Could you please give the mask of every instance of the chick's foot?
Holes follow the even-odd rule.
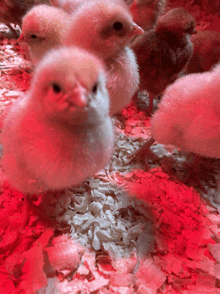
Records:
[[[154,137],[150,137],[139,149],[128,157],[130,163],[133,160],[138,160],[144,163],[145,169],[147,171],[149,170],[149,166],[148,161],[149,159],[154,160],[158,160],[159,158],[158,156],[153,153],[150,149],[150,148],[155,141],[153,138]]]

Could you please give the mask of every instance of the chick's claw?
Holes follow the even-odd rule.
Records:
[[[203,192],[205,194],[208,192],[202,183],[202,182],[199,175],[200,173],[200,166],[201,156],[200,156],[197,154],[193,154],[194,158],[193,161],[193,163],[191,163],[187,171],[187,175],[183,183],[188,186],[192,186],[197,188]],[[188,154],[188,159],[192,154]]]
[[[150,159],[153,160],[158,160],[158,156],[153,153],[150,148],[153,144],[156,141],[152,138],[154,137],[150,137],[141,147],[128,157],[129,162],[133,161],[134,160],[138,160],[144,163],[145,167],[145,170],[149,170],[148,160]]]

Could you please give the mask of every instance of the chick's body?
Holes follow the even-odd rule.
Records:
[[[128,105],[130,101],[138,86],[139,78],[138,68],[136,63],[136,59],[134,54],[129,48],[125,48],[122,54],[118,56],[117,60],[111,61],[106,62],[107,82],[107,88],[109,92],[110,96],[110,115],[119,113],[122,109]]]
[[[135,0],[129,5],[129,10],[133,17],[134,22],[136,23],[142,28],[146,31],[151,29],[155,27],[159,16],[163,13],[165,8],[166,2],[166,0]]]
[[[106,165],[110,158],[113,147],[113,129],[111,119],[108,114],[109,110],[108,94],[105,85],[104,73],[100,61],[92,55],[82,50],[71,48],[50,51],[38,66],[29,93],[22,99],[16,100],[12,106],[4,122],[2,132],[2,143],[3,149],[2,166],[12,185],[19,190],[26,193],[39,193],[49,190],[63,189],[79,183],[97,172]]]
[[[117,1],[114,2],[102,0],[104,1],[93,1],[89,3],[85,3],[81,8],[77,10],[73,17],[72,23],[64,44],[68,46],[75,45],[84,48],[93,53],[103,60],[105,66],[107,77],[107,86],[110,97],[110,114],[116,114],[129,103],[138,86],[139,81],[139,77],[136,60],[134,53],[128,46],[135,35],[142,34],[143,30],[135,24],[134,24],[131,16],[125,4]]]
[[[193,55],[188,64],[187,69],[187,73],[191,73],[202,72],[210,70],[213,65],[220,61],[220,33],[216,31],[212,31],[209,30],[205,31],[198,31],[197,34],[192,36],[191,39],[192,44],[193,42],[194,50]]]
[[[71,16],[61,9],[47,5],[38,5],[30,10],[25,16],[22,23],[22,34],[19,39],[20,41],[24,41],[27,45],[29,49],[29,53],[32,63],[36,65],[47,51],[52,48],[61,45],[63,42],[64,36],[68,28],[71,18]]]
[[[139,91],[147,90],[149,92],[150,108],[152,108],[153,98],[157,95],[164,91],[166,87],[176,79],[178,74],[187,64],[193,53],[193,46],[190,40],[191,34],[195,32],[194,28],[195,24],[194,18],[184,9],[180,8],[176,8],[165,14],[158,22],[156,28],[147,32],[142,36],[138,37],[132,44],[131,47],[134,51],[137,57],[137,61],[140,71],[140,78]]]
[[[171,144],[176,146],[187,152],[193,152],[199,155],[220,158],[220,114],[219,110],[220,102],[219,84],[220,82],[220,65],[213,70],[213,71],[200,74],[191,74],[180,78],[167,88],[158,109],[154,114],[151,120],[152,132],[153,138],[160,143],[165,144]]]

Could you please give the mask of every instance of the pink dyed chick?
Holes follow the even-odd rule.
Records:
[[[47,5],[38,5],[30,10],[23,19],[22,24],[22,33],[18,41],[23,42],[27,45],[28,49],[28,54],[30,58],[33,65],[37,65],[45,53],[50,49],[57,46],[61,45],[64,39],[64,36],[70,23],[71,16],[61,9]]]
[[[133,17],[134,22],[136,23],[142,28],[146,31],[152,29],[156,26],[157,21],[159,17],[164,11],[166,3],[166,0],[135,0],[129,5],[129,10]]]
[[[9,28],[11,30],[15,37],[18,37],[18,34],[11,25],[11,23],[21,26],[22,21],[22,17],[26,14],[26,12],[34,6],[42,3],[46,3],[49,4],[49,0],[1,0],[0,3],[0,22],[5,23]]]
[[[35,74],[28,94],[13,103],[3,124],[1,140],[3,148],[2,167],[12,186],[24,193],[36,194],[51,190],[64,189],[80,183],[88,177],[93,175],[105,166],[111,157],[114,139],[112,122],[108,114],[109,110],[109,100],[105,82],[105,76],[102,64],[95,56],[79,48],[69,47],[71,48],[62,48],[48,52],[36,68]]]
[[[208,30],[206,31],[197,31],[197,34],[192,36],[191,39],[191,43],[192,41],[194,47],[194,51],[192,57],[189,62],[187,68],[187,73],[191,73],[202,72],[210,70],[213,65],[220,61],[220,33],[216,31],[212,31]]]
[[[143,30],[134,23],[128,9],[126,4],[119,1],[106,1],[94,1],[88,2],[81,6],[75,13],[68,33],[64,44],[68,46],[75,45],[86,49],[101,58],[105,66],[107,77],[107,87],[110,97],[110,115],[118,113],[129,103],[133,95],[138,90],[139,76],[138,69],[135,56],[133,52],[129,47],[129,44],[136,35],[143,34]]]
[[[194,17],[189,14],[184,8],[175,8],[166,13],[164,16],[160,18],[155,29],[149,31],[135,39],[131,46],[135,53],[137,58],[137,62],[140,70],[140,80],[139,91],[147,90],[149,94],[149,106],[147,111],[150,115],[153,111],[153,101],[154,97],[164,91],[167,86],[175,80],[180,72],[187,64],[193,53],[193,46],[190,40],[191,35],[195,33],[195,22]]]

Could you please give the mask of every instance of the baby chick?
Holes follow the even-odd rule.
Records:
[[[212,70],[214,71],[197,74],[190,74],[180,78],[167,88],[158,109],[154,114],[151,120],[152,134],[155,140],[163,144],[171,144],[180,147],[183,151],[192,152],[205,156],[219,158],[220,156],[220,122],[219,117],[220,94],[219,90],[220,76],[220,64]]]
[[[10,24],[12,23],[21,26],[22,21],[22,17],[24,16],[27,11],[35,5],[42,3],[49,3],[49,1],[47,0],[1,0],[0,5],[0,22],[4,23],[7,25],[14,35],[16,37],[18,36],[17,32],[14,29]]]
[[[49,190],[68,188],[81,182],[88,177],[93,175],[107,164],[111,156],[114,138],[112,122],[108,114],[109,110],[109,100],[106,88],[103,67],[100,61],[93,55],[81,49],[71,47],[67,48],[54,49],[46,54],[36,69],[29,92],[22,98],[14,101],[3,124],[1,141],[3,146],[2,167],[12,186],[24,193],[39,193]]]
[[[129,10],[133,17],[134,22],[136,23],[142,28],[146,31],[147,30],[153,29],[156,25],[158,18],[164,11],[166,3],[166,0],[135,0],[129,5]]]
[[[200,186],[204,192],[206,192],[198,177],[198,166],[200,157],[203,156],[215,158],[220,158],[220,114],[219,110],[220,102],[220,94],[219,90],[220,78],[220,63],[213,70],[202,73],[192,74],[187,75],[178,79],[171,85],[167,87],[157,110],[151,119],[151,127],[152,137],[135,153],[140,157],[146,156],[151,152],[149,148],[153,144],[155,140],[159,143],[166,145],[173,145],[178,147],[183,151],[195,154],[195,162],[190,166],[191,171],[188,175],[187,180],[190,179],[189,175],[196,177]],[[220,193],[220,177],[219,176],[218,193]],[[220,194],[217,197],[217,201],[220,202]]]
[[[192,44],[193,42],[194,50],[193,55],[188,64],[187,69],[187,73],[191,73],[202,72],[210,70],[213,65],[220,61],[220,33],[216,31],[212,31],[209,30],[205,31],[198,31],[197,34],[192,36],[191,39]]]
[[[199,156],[203,156],[215,158],[220,158],[220,114],[219,110],[220,102],[220,94],[219,90],[220,78],[220,64],[212,70],[213,71],[197,74],[190,74],[176,80],[174,84],[170,85],[166,90],[158,109],[154,114],[151,120],[152,132],[153,138],[160,143],[165,144],[172,144],[187,152],[192,152],[196,154],[196,159]],[[198,159],[191,167],[194,175],[198,178]],[[198,182],[204,191],[206,191],[198,179]]]
[[[61,44],[62,43],[67,29],[70,22],[71,16],[61,9],[47,5],[38,5],[30,10],[25,16],[22,22],[22,33],[18,41],[23,42],[28,46],[28,54],[34,66],[37,64],[45,53],[50,49]]]
[[[132,50],[128,46],[133,38],[137,35],[143,34],[143,30],[133,22],[132,18],[129,12],[126,4],[119,1],[106,1],[95,1],[87,2],[78,9],[73,16],[72,22],[64,44],[68,46],[75,45],[86,49],[101,58],[104,63],[107,76],[107,87],[110,97],[110,115],[118,113],[129,103],[133,95],[138,90],[139,77],[137,65],[135,56]]]
[[[147,90],[149,94],[149,104],[148,113],[151,114],[153,110],[153,98],[157,95],[164,91],[166,87],[176,79],[178,74],[187,64],[193,53],[193,46],[190,40],[191,35],[195,33],[195,22],[194,17],[189,14],[184,8],[175,8],[166,13],[163,17],[160,18],[155,29],[149,31],[135,39],[131,46],[137,57],[137,62],[140,69],[140,82],[139,89],[140,91]]]

